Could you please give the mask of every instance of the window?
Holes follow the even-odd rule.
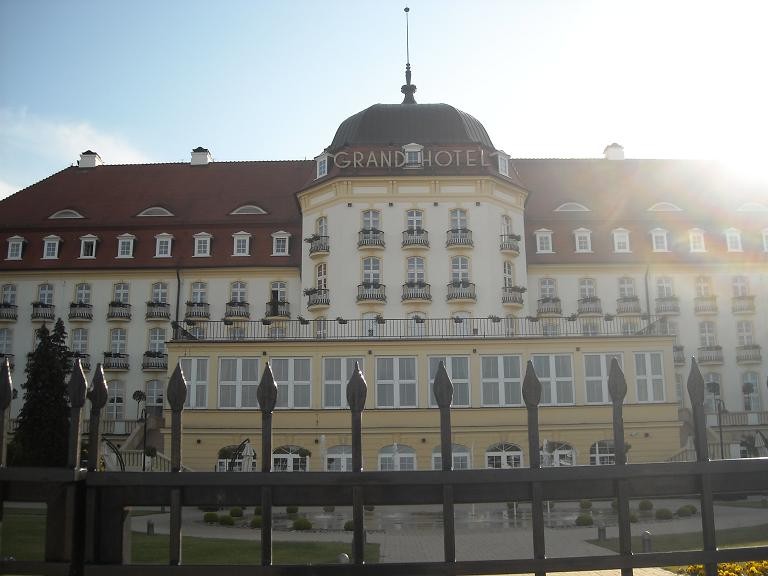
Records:
[[[273,358],[270,362],[278,389],[277,408],[310,408],[310,358]]]
[[[451,406],[456,407],[469,407],[470,403],[469,362],[469,357],[465,356],[454,356],[452,357],[429,357],[429,375],[428,382],[429,390],[430,406],[437,406],[437,402],[434,394],[434,381],[439,367],[440,361],[444,363],[447,373],[453,384],[454,391]]]
[[[155,236],[156,240],[156,244],[155,257],[171,257],[172,253],[172,244],[173,236],[166,233],[162,233]]]
[[[673,282],[671,277],[659,277],[656,281],[656,294],[657,298],[666,298],[674,296]]]
[[[173,216],[173,214],[167,209],[160,206],[154,206],[148,208],[136,215],[142,217],[164,217]]]
[[[274,450],[272,458],[272,467],[273,471],[279,471],[300,472],[307,471],[310,453],[307,449],[297,446],[282,446]]]
[[[191,302],[197,304],[207,303],[207,283],[203,282],[193,282],[191,286]]]
[[[515,285],[515,275],[514,266],[512,262],[508,260],[503,262],[503,286],[508,288]]]
[[[321,263],[316,265],[315,272],[315,285],[316,289],[321,290],[327,290],[327,263]]]
[[[352,447],[349,445],[337,445],[329,448],[326,453],[326,471],[332,471],[345,472],[353,470],[352,459]]]
[[[661,202],[653,204],[647,211],[666,212],[678,212],[683,210],[676,205],[672,203],[668,202]]]
[[[566,202],[557,207],[554,211],[557,212],[587,212],[592,210],[582,204],[574,202]]]
[[[211,235],[203,232],[202,233],[198,233],[193,236],[194,240],[194,248],[193,257],[207,257],[211,255]]]
[[[698,276],[695,281],[695,292],[697,297],[707,297],[711,296],[711,278],[704,276]]]
[[[415,143],[411,143],[403,146],[403,151],[405,155],[405,168],[421,168],[423,165],[423,146]]]
[[[65,209],[56,212],[49,217],[49,219],[59,219],[80,218],[84,217],[78,212],[74,210],[70,209]]]
[[[114,354],[127,354],[127,331],[123,328],[110,329],[110,352]]]
[[[267,214],[267,212],[259,206],[250,204],[246,204],[237,208],[229,213],[232,215],[256,215]]]
[[[118,243],[117,258],[133,258],[135,236],[130,234],[124,234],[117,237]]]
[[[621,353],[607,353],[603,354],[584,354],[585,372],[586,396],[586,403],[593,404],[609,403],[611,400],[608,390],[608,381],[612,359],[616,358],[619,364],[623,369],[623,358]]]
[[[759,375],[755,372],[747,372],[742,375],[742,389],[744,409],[746,411],[760,411],[761,409],[760,393],[759,388]]]
[[[276,303],[283,303],[287,301],[287,286],[286,282],[280,281],[275,281],[271,283],[270,288],[271,302]]]
[[[571,356],[563,354],[555,354],[553,355],[533,355],[532,358],[535,370],[540,380],[542,387],[542,404],[574,404],[573,375]]]
[[[167,283],[163,282],[157,282],[152,284],[151,291],[151,301],[154,303],[168,303],[168,287]]]
[[[23,247],[25,241],[23,237],[18,236],[15,236],[8,238],[8,245],[7,260],[18,260],[22,259]]]
[[[452,231],[463,231],[468,229],[468,220],[467,211],[464,209],[452,209],[450,212],[450,223]]]
[[[98,239],[95,235],[86,235],[79,238],[81,242],[80,258],[84,258],[88,259],[95,258],[96,254],[96,246]]]
[[[129,304],[129,284],[122,282],[114,284],[113,289],[113,301],[124,304]]]
[[[166,330],[163,328],[151,328],[148,332],[148,350],[155,353],[166,354]]]
[[[11,305],[16,305],[16,300],[17,290],[15,284],[4,284],[0,293],[0,302]]]
[[[576,462],[576,453],[572,446],[564,442],[550,441],[545,440],[542,444],[541,455],[541,460],[542,466],[551,467],[573,466]]]
[[[663,371],[662,367],[663,355],[661,352],[649,352],[645,353],[635,353],[635,368],[637,383],[637,398],[638,402],[663,402],[665,398]]]
[[[709,347],[717,345],[716,325],[713,321],[704,321],[699,323],[699,329],[700,347]]]
[[[380,227],[380,212],[377,210],[364,210],[362,213],[362,226],[363,230],[368,231],[378,231]]]
[[[320,178],[326,176],[328,173],[328,162],[329,156],[326,154],[322,154],[315,158],[316,162],[316,178]]]
[[[323,365],[323,408],[345,408],[348,406],[346,398],[346,384],[354,373],[354,369],[356,362],[361,368],[363,365],[363,358],[359,357],[344,358],[338,357],[324,358]]]
[[[602,440],[591,445],[590,450],[590,465],[610,465],[615,464],[615,457],[614,442],[611,440]]]
[[[501,227],[500,234],[504,236],[513,235],[513,230],[512,219],[507,215],[501,215]]]
[[[75,290],[75,302],[78,304],[86,304],[86,305],[91,303],[91,288],[90,284],[85,283],[81,283],[76,285]]]
[[[105,414],[107,420],[125,420],[124,411],[125,385],[122,381],[117,380],[109,381],[107,386],[108,390],[108,397]]]
[[[451,265],[451,282],[469,282],[470,278],[469,271],[469,258],[462,256],[451,257],[450,263]]]
[[[412,232],[424,229],[423,228],[423,211],[421,210],[414,209],[406,211],[406,226],[407,230]]]
[[[522,451],[519,446],[506,442],[502,442],[489,447],[486,452],[486,468],[498,469],[521,468],[523,465],[523,456]]]
[[[575,251],[578,253],[587,253],[592,252],[591,241],[591,231],[585,228],[581,228],[574,231],[575,243]]]
[[[743,252],[742,243],[741,232],[736,229],[729,229],[725,231],[726,242],[727,252]]]
[[[458,444],[451,444],[452,470],[470,469],[470,465],[471,455],[469,449],[465,446]],[[435,470],[442,470],[442,461],[441,446],[436,446],[432,452],[432,468]]]
[[[749,289],[749,279],[745,276],[734,276],[732,280],[732,287],[733,297],[739,297],[748,296],[750,292]]]
[[[54,287],[50,284],[47,283],[38,285],[38,301],[39,303],[51,306],[53,305],[54,293]]]
[[[233,234],[233,256],[250,256],[250,240],[251,234],[241,231]]]
[[[556,280],[552,278],[541,278],[539,281],[539,286],[540,298],[553,298],[557,297],[557,289]]]
[[[407,260],[407,280],[408,284],[425,283],[425,260],[421,257],[409,257]]]
[[[384,471],[411,471],[416,470],[416,458],[415,451],[412,447],[405,445],[396,443],[383,447],[379,452],[379,470]]]
[[[323,339],[327,338],[328,332],[327,324],[327,320],[324,316],[320,316],[314,320],[315,337],[318,339]]]
[[[627,277],[622,277],[618,281],[619,298],[629,298],[635,296],[635,284],[634,279]]]
[[[481,361],[482,395],[481,402],[483,406],[518,406],[522,404],[521,385],[521,357],[516,355],[506,355],[504,356],[482,356]]]
[[[381,408],[399,408],[406,407],[415,408],[417,404],[416,371],[416,357],[378,357],[376,361],[375,383],[376,389],[376,407]]]
[[[12,330],[9,328],[0,328],[0,355],[8,354],[12,354]]]
[[[579,281],[579,299],[593,298],[597,296],[596,289],[596,281],[591,278],[580,278]]]
[[[611,233],[613,234],[614,252],[619,253],[627,253],[631,252],[629,240],[629,231],[625,229],[616,229]]]
[[[88,328],[77,328],[72,331],[71,344],[72,342],[72,352],[79,354],[88,354]]]
[[[551,230],[541,229],[534,232],[536,239],[537,253],[553,253],[552,232]]]
[[[381,259],[374,257],[367,257],[363,259],[363,284],[367,284],[373,287],[379,287],[381,278]]]
[[[327,217],[321,216],[316,219],[315,224],[315,233],[319,236],[328,236],[328,222]]]
[[[146,406],[162,406],[163,404],[165,392],[163,384],[160,380],[155,379],[147,382],[146,385],[146,400],[145,402]]]
[[[291,235],[286,232],[281,231],[272,234],[273,244],[273,249],[272,256],[289,256],[289,239]]]
[[[705,252],[706,250],[705,246],[704,233],[701,229],[693,229],[689,231],[689,240],[690,252]]]
[[[221,358],[219,362],[219,408],[258,408],[257,389],[260,379],[259,370],[259,358]]]
[[[247,284],[242,281],[235,281],[230,286],[230,302],[235,303],[245,303],[247,300]]]
[[[708,413],[712,413],[716,412],[718,403],[721,399],[721,378],[720,374],[714,373],[708,373],[703,376],[705,384],[704,410]]]
[[[508,176],[509,174],[509,156],[502,152],[498,152],[498,171],[501,175]]]
[[[754,344],[753,335],[753,322],[749,320],[741,320],[736,322],[737,334],[737,338],[738,346],[750,346]]]
[[[181,357],[179,361],[187,383],[187,398],[185,403],[185,407],[190,408],[207,408],[208,370],[208,358]]]
[[[43,259],[57,259],[59,256],[59,247],[61,240],[61,238],[57,236],[51,235],[44,238]]]
[[[668,244],[668,240],[667,231],[662,229],[655,229],[650,232],[652,240],[652,250],[655,252],[669,252]]]

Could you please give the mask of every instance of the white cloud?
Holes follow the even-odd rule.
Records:
[[[103,132],[84,121],[60,121],[38,116],[28,112],[25,108],[19,109],[0,108],[0,146],[6,153],[15,155],[21,152],[27,155],[35,155],[55,162],[59,165],[71,164],[79,158],[79,154],[88,149],[97,151],[106,164],[137,163],[148,162],[148,158],[141,151],[134,147],[119,136]]]

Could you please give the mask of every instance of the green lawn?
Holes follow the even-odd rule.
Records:
[[[716,538],[718,547],[736,547],[768,545],[768,524],[756,526],[718,530],[716,534]],[[701,550],[703,546],[702,535],[698,532],[688,533],[655,535],[652,544],[654,552],[661,552],[691,550]],[[588,540],[589,543],[606,548],[618,553],[618,538],[610,538],[604,541],[595,540]],[[643,550],[640,535],[632,537],[632,551],[638,551]]]
[[[43,560],[45,510],[12,509],[5,512],[2,529],[2,544],[1,557],[10,555],[19,560]],[[185,564],[256,564],[260,563],[259,531],[254,531],[254,541],[183,537],[182,557]],[[273,563],[281,564],[334,563],[340,553],[352,554],[351,545],[343,542],[273,542]],[[136,563],[168,563],[168,535],[149,536],[136,531],[132,535],[132,561]],[[366,544],[366,562],[375,563],[379,561],[379,544]]]

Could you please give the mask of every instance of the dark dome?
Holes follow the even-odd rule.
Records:
[[[479,121],[470,115],[447,104],[376,104],[348,118],[340,125],[328,150],[333,152],[346,146],[367,145],[404,145],[409,143],[428,144],[478,144],[493,149],[494,147],[485,129]]]

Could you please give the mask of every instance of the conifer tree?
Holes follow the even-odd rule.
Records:
[[[22,387],[24,391],[24,403],[19,415],[18,426],[12,442],[9,447],[9,461],[11,465],[57,467],[66,466],[69,419],[67,376],[71,369],[71,356],[66,345],[66,333],[62,320],[58,319],[51,333],[44,324],[37,332],[38,343],[35,349],[28,357],[26,369],[27,378]]]

